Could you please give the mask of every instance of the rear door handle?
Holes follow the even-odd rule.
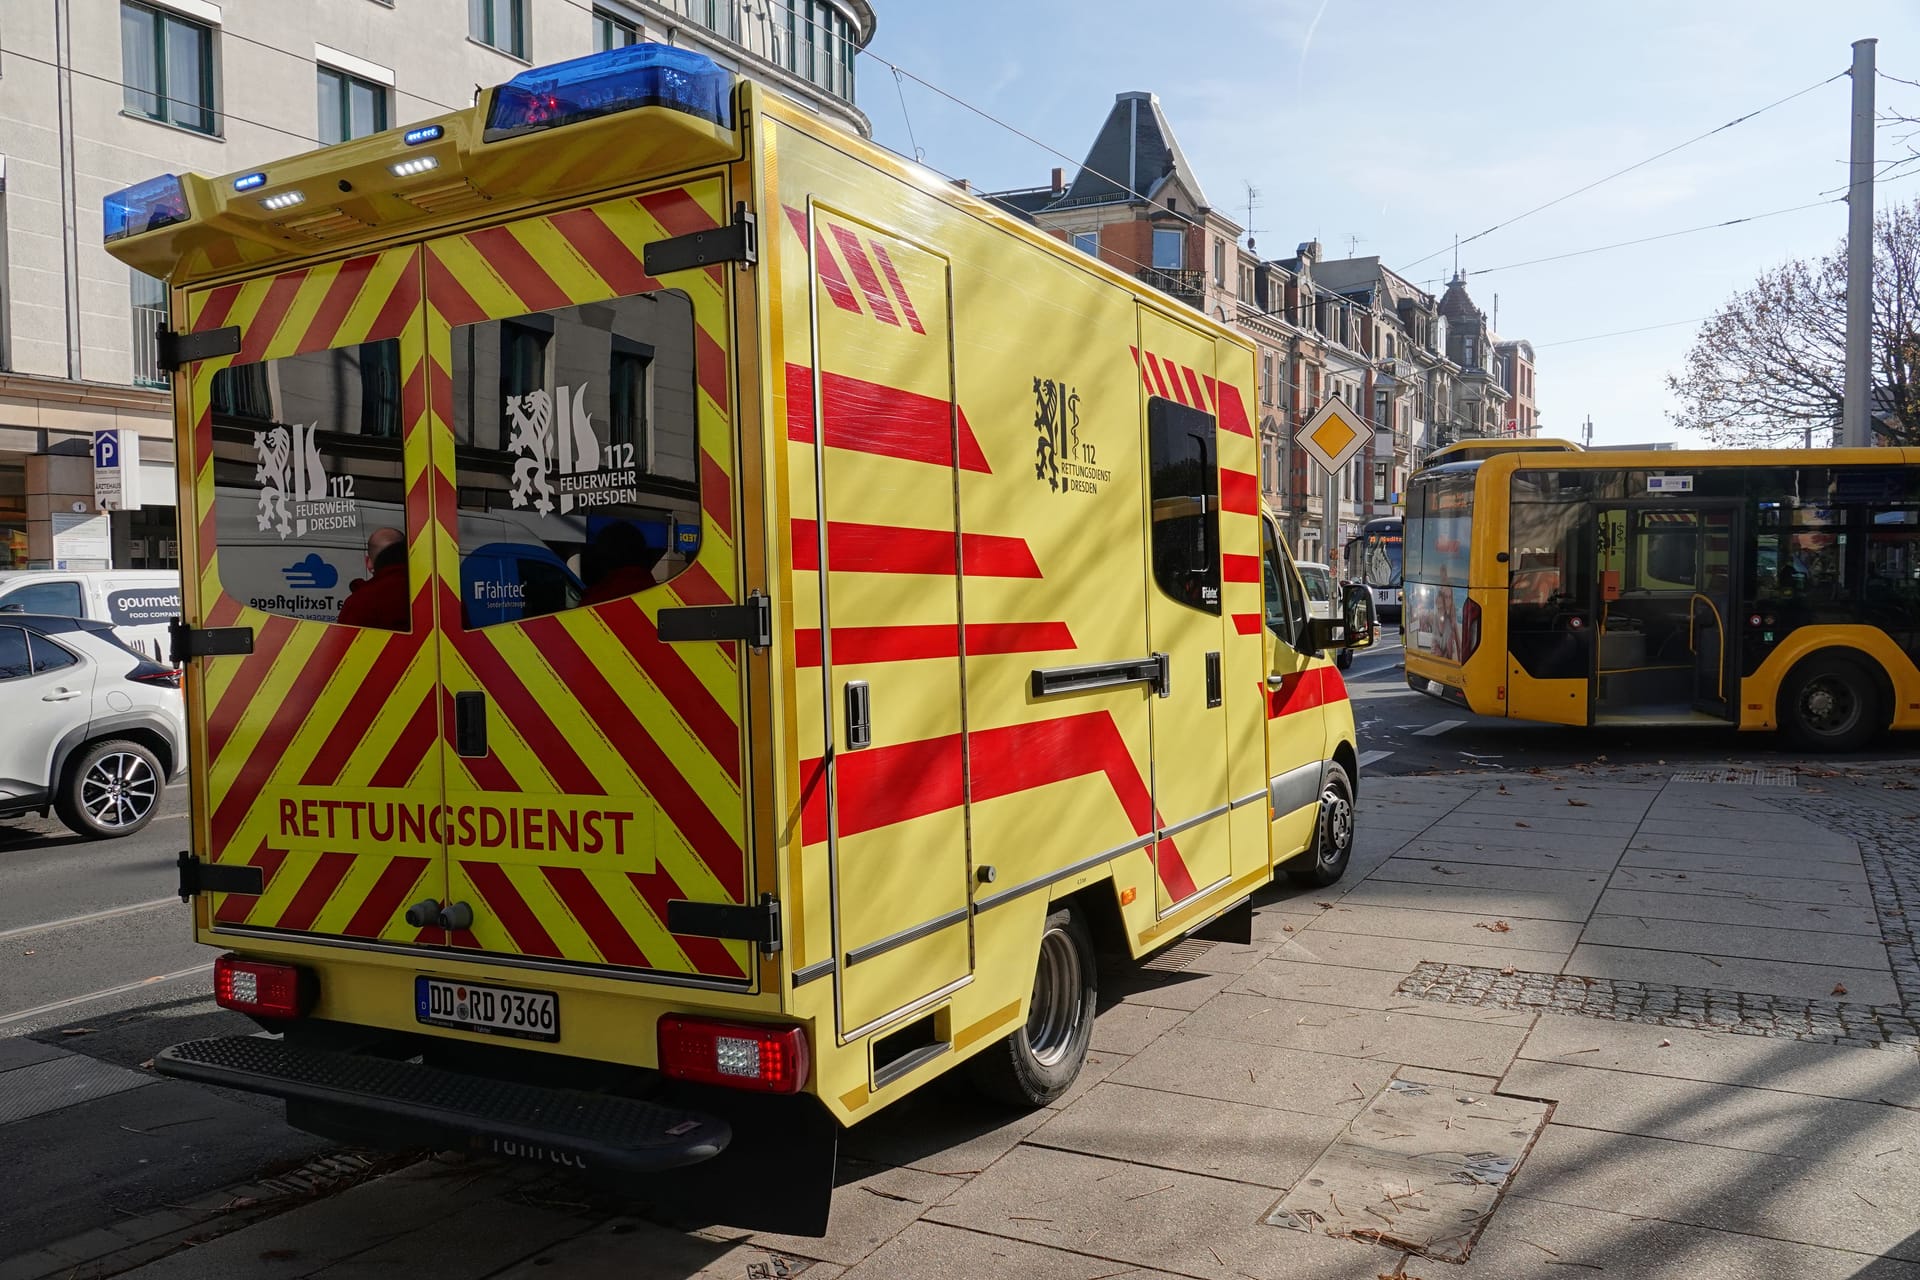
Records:
[[[81,696],[80,691],[64,689],[57,689],[43,696],[42,701],[55,702],[69,700]]]
[[[1206,655],[1206,690],[1207,704],[1209,708],[1221,706],[1223,702],[1222,654],[1217,651],[1209,651]]]
[[[870,691],[867,681],[848,681],[845,688],[846,737],[848,750],[857,750],[870,746],[872,742],[872,729]]]
[[[454,694],[455,712],[455,750],[460,757],[481,758],[488,754],[486,723],[486,700],[484,692],[467,691]]]

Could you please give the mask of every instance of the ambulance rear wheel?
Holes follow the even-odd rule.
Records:
[[[1337,762],[1328,762],[1312,845],[1305,855],[1288,865],[1287,872],[1294,883],[1305,887],[1327,887],[1344,877],[1351,856],[1355,832],[1354,789],[1345,767]]]
[[[1047,1106],[1065,1093],[1081,1069],[1088,1052],[1097,1006],[1097,973],[1094,947],[1087,923],[1071,904],[1060,904],[1046,918],[1026,1025],[969,1062],[975,1087],[994,1100],[1025,1109]]]

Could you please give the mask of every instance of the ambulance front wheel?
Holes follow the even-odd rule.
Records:
[[[1026,1025],[980,1054],[969,1062],[975,1086],[992,1099],[1023,1108],[1045,1107],[1063,1095],[1077,1076],[1088,1053],[1097,1006],[1096,958],[1090,931],[1080,912],[1071,904],[1056,905],[1046,919],[1040,945],[1036,974]]]
[[[1312,845],[1306,853],[1287,867],[1288,875],[1298,886],[1327,887],[1344,877],[1352,852],[1355,830],[1353,785],[1345,767],[1337,762],[1328,762]]]

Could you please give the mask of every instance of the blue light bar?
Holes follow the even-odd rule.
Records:
[[[404,135],[403,142],[409,146],[413,146],[440,139],[444,131],[442,126],[435,124],[410,129]]]
[[[685,49],[659,44],[635,44],[523,72],[495,90],[483,139],[490,142],[644,106],[662,106],[687,113],[723,127],[731,127],[732,75],[704,56]]]
[[[266,174],[262,172],[254,172],[233,181],[233,189],[238,192],[249,191],[264,185],[266,181]]]
[[[183,184],[178,176],[169,174],[157,177],[110,194],[103,201],[104,240],[109,241],[151,231],[186,220],[190,216]]]

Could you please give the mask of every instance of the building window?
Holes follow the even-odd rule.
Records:
[[[120,10],[125,108],[128,112],[202,133],[215,134],[213,51],[211,28],[141,5],[124,2]]]
[[[639,25],[632,20],[597,8],[593,14],[595,37],[595,49],[602,52],[639,43],[640,35]]]
[[[1152,265],[1156,270],[1181,270],[1184,265],[1184,234],[1178,229],[1157,229],[1153,231]]]
[[[1464,335],[1463,340],[1463,358],[1462,363],[1464,367],[1471,368],[1475,367],[1475,344],[1473,335]]]
[[[388,99],[386,87],[322,65],[317,68],[319,138],[322,143],[333,144],[384,131],[388,126]]]
[[[1216,287],[1225,287],[1225,241],[1217,238],[1214,244],[1213,276]]]
[[[1074,247],[1088,254],[1098,256],[1098,235],[1097,231],[1075,233],[1073,237]]]
[[[1260,388],[1261,404],[1271,405],[1273,401],[1273,358],[1271,353],[1262,353]]]
[[[157,334],[167,323],[167,291],[163,281],[133,270],[130,275],[130,288],[133,382],[140,386],[164,388],[170,385],[168,375],[158,367]]]
[[[470,35],[473,39],[524,60],[528,49],[525,15],[525,0],[469,0]]]

